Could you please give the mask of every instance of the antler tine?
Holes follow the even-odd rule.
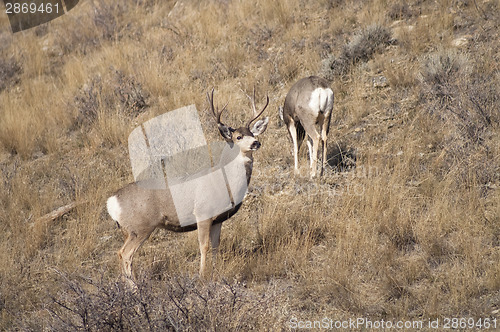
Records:
[[[207,99],[208,103],[213,115],[217,118],[216,113],[214,109],[213,98],[214,88],[212,88],[211,93],[207,92]]]
[[[225,111],[228,104],[227,102],[220,112],[215,110],[213,99],[214,89],[213,87],[210,94],[207,91],[207,98],[212,112],[218,124],[222,124],[220,120],[222,113]]]
[[[269,103],[269,97],[270,96],[266,95],[266,103],[262,110],[257,114],[257,112],[255,110],[255,95],[254,95],[254,99],[253,106],[252,106],[254,110],[254,114],[256,114],[251,120],[247,122],[247,128],[250,129],[250,127],[251,123],[261,116],[264,111],[267,107]],[[254,94],[255,94],[255,88],[254,90]]]

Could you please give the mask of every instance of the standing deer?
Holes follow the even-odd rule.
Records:
[[[184,232],[198,229],[198,239],[201,256],[200,265],[200,278],[206,277],[206,258],[210,241],[212,246],[213,256],[215,258],[220,240],[221,223],[227,220],[237,212],[241,205],[240,203],[223,213],[207,219],[202,215],[207,213],[203,209],[205,203],[205,210],[210,208],[202,198],[211,196],[210,188],[203,186],[196,188],[186,199],[202,200],[198,205],[195,201],[192,213],[196,218],[196,223],[182,227],[173,202],[172,194],[169,189],[156,190],[148,189],[139,182],[126,185],[107,200],[107,209],[109,214],[118,224],[124,233],[125,241],[123,246],[118,252],[122,272],[128,282],[134,285],[134,276],[132,272],[132,262],[134,254],[156,228],[162,228],[176,232]],[[238,174],[240,179],[246,179],[246,183],[238,183],[245,191],[251,179],[253,162],[253,152],[259,149],[262,144],[255,138],[266,130],[269,118],[260,119],[251,127],[252,123],[260,117],[269,103],[269,96],[264,107],[260,112],[256,112],[255,101],[255,92],[251,101],[254,114],[244,127],[234,129],[221,122],[221,116],[226,107],[220,111],[214,109],[213,94],[213,88],[211,94],[207,93],[208,104],[217,123],[220,134],[230,145],[239,148],[239,153],[234,160],[238,165],[237,169],[246,174]]]
[[[284,106],[280,108],[280,116],[286,125],[293,142],[293,148],[295,167],[295,172],[298,173],[298,150],[306,134],[307,134],[312,141],[312,147],[309,138],[307,141],[310,159],[311,177],[316,177],[319,143],[322,142],[322,159],[320,175],[323,175],[324,164],[326,163],[327,143],[327,137],[329,129],[334,100],[334,96],[333,91],[329,88],[328,81],[322,78],[315,76],[311,76],[302,79],[295,83],[288,93],[285,99]]]

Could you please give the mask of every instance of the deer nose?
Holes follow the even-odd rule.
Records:
[[[253,150],[256,150],[260,148],[261,144],[259,141],[254,141],[251,146],[252,151]]]

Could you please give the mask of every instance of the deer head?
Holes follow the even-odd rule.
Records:
[[[236,144],[240,149],[242,153],[246,153],[260,149],[261,143],[255,138],[264,132],[267,128],[269,117],[259,120],[252,125],[252,123],[260,117],[269,104],[269,96],[266,97],[266,104],[260,112],[257,112],[255,102],[255,88],[253,92],[253,97],[249,97],[253,112],[253,117],[247,122],[245,126],[235,129],[221,122],[221,115],[226,110],[227,104],[219,111],[215,109],[213,99],[214,88],[212,89],[210,95],[207,91],[207,97],[210,109],[217,123],[220,134],[228,143]]]

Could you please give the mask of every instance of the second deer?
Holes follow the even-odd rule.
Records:
[[[334,95],[329,86],[328,81],[320,77],[315,76],[312,76],[301,79],[292,86],[285,99],[284,106],[280,108],[280,116],[286,125],[293,142],[293,148],[295,172],[298,173],[298,151],[300,146],[306,135],[311,139],[307,141],[310,159],[311,177],[315,177],[317,172],[318,153],[320,142],[322,143],[322,159],[321,163],[320,176],[322,175],[326,161],[327,151],[327,140],[334,100]]]

